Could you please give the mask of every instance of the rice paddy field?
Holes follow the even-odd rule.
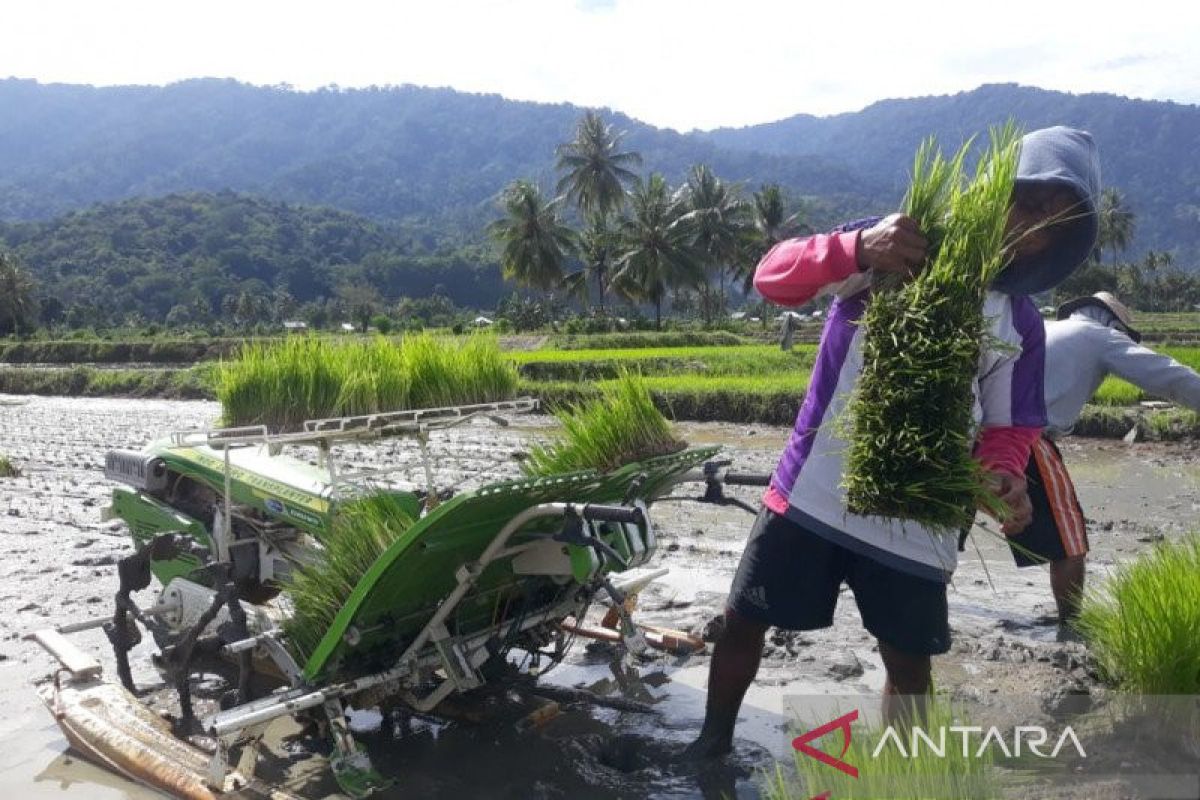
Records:
[[[642,374],[657,404],[667,415],[679,420],[753,422],[784,425],[793,422],[810,375],[818,345],[811,343],[798,344],[788,353],[775,344],[749,343],[747,339],[722,334],[719,339],[733,344],[712,344],[713,337],[699,339],[705,344],[659,346],[662,341],[679,342],[682,336],[628,334],[570,338],[559,341],[540,336],[535,349],[511,349],[517,342],[500,339],[503,361],[512,363],[520,383],[513,388],[507,369],[497,366],[489,376],[477,376],[481,384],[496,383],[496,391],[536,395],[552,407],[595,397],[624,371]],[[130,366],[99,362],[64,364],[46,362],[35,365],[0,364],[0,393],[87,397],[111,397],[189,399],[217,399],[220,385],[219,361],[203,361],[191,366],[162,367],[152,362]],[[1085,435],[1122,436],[1140,419],[1149,437],[1176,438],[1200,433],[1200,426],[1192,415],[1175,410],[1149,412],[1138,405],[1153,398],[1119,378],[1110,377],[1100,386],[1077,431]],[[1192,368],[1200,368],[1200,316],[1147,314],[1141,324],[1147,339],[1160,335],[1197,343],[1149,344]],[[363,394],[385,390],[359,385],[359,405],[370,408],[373,402]],[[407,403],[400,385],[390,390]],[[620,343],[620,347],[596,347],[610,342]],[[247,398],[251,408],[255,402],[252,392]]]
[[[0,392],[28,395],[0,402],[0,444],[23,475],[2,481],[7,507],[0,530],[20,590],[0,598],[0,614],[13,620],[0,668],[0,694],[12,731],[30,746],[13,753],[6,785],[23,795],[50,777],[75,784],[77,796],[138,797],[121,784],[100,789],[104,776],[60,755],[57,730],[27,692],[28,673],[46,666],[15,645],[16,635],[36,624],[100,612],[119,556],[128,552],[128,534],[97,516],[112,484],[101,475],[102,454],[178,427],[227,421],[288,426],[305,417],[536,394],[554,414],[531,417],[508,429],[530,475],[626,462],[632,453],[667,452],[686,442],[722,445],[739,469],[764,473],[773,467],[807,387],[817,348],[809,342],[784,352],[776,344],[639,337],[537,342],[517,350],[491,338],[419,337],[300,339],[250,345],[231,355],[179,369],[73,365],[65,369],[0,367]],[[956,575],[950,601],[955,648],[936,662],[935,684],[950,697],[980,699],[980,686],[1017,700],[982,695],[994,712],[1013,715],[1014,725],[1039,719],[1046,706],[1076,696],[1099,705],[1131,692],[1195,692],[1196,562],[1192,498],[1200,482],[1194,446],[1156,442],[1132,444],[1071,436],[1062,444],[1094,534],[1086,643],[1060,637],[1047,615],[1053,611],[1045,570],[1017,571],[998,532],[977,531]],[[714,771],[699,773],[675,764],[674,755],[697,733],[703,708],[708,654],[640,666],[634,680],[584,646],[549,679],[562,687],[624,692],[656,706],[655,717],[570,709],[541,736],[519,738],[509,725],[486,730],[506,768],[521,769],[532,746],[580,796],[650,798],[703,796],[805,798],[833,788],[836,796],[876,796],[867,780],[828,784],[824,765],[797,757],[790,747],[788,697],[831,694],[878,695],[883,674],[878,652],[850,602],[843,602],[829,631],[772,631],[740,725],[737,756]],[[658,563],[672,571],[639,600],[639,619],[703,635],[720,615],[751,519],[737,509],[664,504],[654,515],[661,539]],[[1076,788],[1077,775],[1041,794],[994,785],[995,768],[976,759],[946,764],[876,756],[859,737],[844,758],[870,766],[877,782],[914,787],[924,796],[943,796],[949,765],[957,796],[1085,798],[1158,795],[1126,791],[1107,753],[1131,757],[1103,730],[1086,740],[1101,743],[1093,776]],[[300,653],[311,648],[359,575],[409,522],[398,509],[372,507],[352,520],[356,535],[330,541],[328,562],[297,573],[289,592],[298,611],[291,630]],[[476,796],[487,789],[453,766],[478,756],[478,727],[450,724],[427,744],[423,735],[370,728],[363,733],[384,769],[420,782],[423,796]],[[1196,415],[1176,409],[1146,411],[1141,393],[1114,378],[1099,389],[1088,417],[1093,432],[1113,439],[1141,421],[1150,439],[1188,438],[1200,431]],[[1158,347],[1193,368],[1200,365],[1200,345],[1181,343]],[[86,399],[78,395],[174,396],[192,390],[206,400]],[[1128,626],[1129,609],[1145,607],[1146,627]],[[40,398],[18,388],[22,379],[39,381]],[[1148,772],[1169,766],[1141,759],[1136,766]],[[71,541],[69,565],[62,562],[63,536]],[[743,489],[741,499],[754,504],[758,490]],[[106,646],[98,637],[89,646],[102,657]]]
[[[615,672],[607,650],[576,645],[568,661],[542,679],[553,685],[653,703],[654,715],[568,704],[543,730],[519,733],[510,719],[390,728],[368,710],[354,720],[379,769],[399,779],[404,792],[382,796],[459,797],[585,797],[654,800],[685,797],[808,798],[833,789],[832,797],[852,796],[853,787],[824,781],[839,773],[794,757],[795,723],[822,724],[833,716],[793,717],[784,704],[788,698],[833,695],[867,697],[863,715],[876,706],[884,675],[878,651],[848,595],[838,604],[832,628],[815,632],[771,631],[763,654],[762,669],[746,700],[734,757],[703,769],[681,765],[673,757],[698,733],[704,704],[709,651],[686,659],[665,656]],[[949,595],[953,651],[935,659],[935,682],[941,692],[988,703],[972,724],[1001,724],[1010,710],[1015,724],[1037,724],[1046,709],[1073,696],[1096,705],[1100,715],[1120,687],[1194,676],[1194,662],[1179,660],[1143,677],[1148,642],[1140,631],[1111,624],[1110,603],[1147,603],[1179,635],[1162,649],[1177,655],[1193,640],[1195,552],[1185,534],[1195,527],[1193,498],[1200,489],[1200,461],[1192,445],[1150,442],[1136,444],[1071,437],[1062,446],[1088,517],[1093,549],[1088,561],[1106,654],[1102,665],[1078,641],[1060,640],[1046,616],[1054,610],[1045,569],[1017,570],[998,534],[976,534],[979,549],[963,555]],[[31,691],[30,680],[51,670],[47,657],[19,636],[32,629],[106,615],[117,579],[117,560],[131,552],[128,530],[100,517],[114,486],[103,474],[104,453],[115,447],[135,447],[167,431],[214,424],[223,412],[215,401],[0,397],[0,443],[23,475],[0,482],[0,561],[8,571],[10,591],[0,594],[0,713],[7,743],[0,784],[17,797],[148,799],[154,795],[69,755],[58,729]],[[738,508],[665,503],[652,509],[660,544],[652,566],[671,570],[638,599],[637,617],[646,623],[702,634],[720,614],[752,520]],[[1120,776],[1165,768],[1131,750],[1127,738],[1080,730],[1095,775],[1071,774],[1069,785],[1001,787],[1003,798],[1074,800],[1162,797],[1125,788]],[[673,434],[695,445],[721,445],[740,471],[770,470],[789,434],[788,426],[685,422],[674,425]],[[517,418],[502,434],[487,424],[463,430],[464,440],[491,446],[500,434],[513,451],[555,441],[564,428],[550,415]],[[937,787],[932,770],[907,759],[874,758],[856,726],[854,744],[843,758],[877,777]],[[274,743],[270,762],[291,764],[305,774],[321,773],[320,765]],[[320,581],[308,604],[314,618],[328,613],[329,591],[338,592],[336,573]],[[83,634],[79,644],[102,660],[111,675],[111,649],[101,630]],[[145,643],[133,666],[140,686],[158,680]],[[369,558],[379,544],[368,541],[364,552],[346,552],[334,566],[351,568]],[[963,772],[955,780],[980,787],[963,796],[987,796],[987,775]],[[391,514],[392,523],[363,525],[384,542],[405,522]],[[378,466],[390,457],[387,450],[363,450],[363,467]],[[495,774],[505,774],[514,791],[500,796],[491,791]],[[527,791],[549,775],[560,792],[537,795]],[[756,503],[759,489],[731,489],[746,502]],[[830,736],[817,744],[841,754],[840,741]],[[1146,568],[1127,568],[1145,558]]]

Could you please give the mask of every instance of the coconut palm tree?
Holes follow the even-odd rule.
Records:
[[[575,233],[561,221],[559,214],[559,200],[545,201],[538,186],[527,181],[519,180],[512,183],[502,195],[501,204],[507,216],[488,225],[488,232],[501,247],[501,266],[504,277],[526,286],[549,291],[557,287],[563,280],[563,265],[575,247]]]
[[[608,215],[620,209],[625,202],[626,186],[634,183],[639,177],[627,167],[641,165],[641,157],[637,152],[619,150],[624,132],[615,132],[611,125],[606,125],[596,111],[588,110],[580,120],[573,141],[558,146],[556,168],[565,173],[558,183],[557,192],[565,194],[567,201],[574,204],[586,215]]]
[[[0,252],[0,334],[14,333],[19,335],[25,325],[32,326],[35,308],[35,284],[29,274],[19,266],[16,259]]]
[[[641,165],[641,157],[638,153],[619,149],[624,132],[614,132],[613,127],[605,124],[597,112],[589,111],[579,120],[573,141],[558,146],[556,168],[565,173],[558,182],[557,191],[578,208],[586,222],[580,237],[580,254],[583,265],[582,273],[571,276],[567,284],[568,291],[586,297],[588,280],[595,283],[598,307],[604,307],[611,262],[612,238],[612,216],[620,212],[626,201],[626,187],[637,180],[637,175],[627,167]]]
[[[700,164],[693,167],[680,196],[686,210],[684,218],[694,231],[696,247],[703,253],[709,265],[717,274],[720,291],[714,302],[704,303],[709,312],[718,312],[725,307],[725,271],[739,262],[745,250],[747,238],[751,230],[749,208],[741,197],[737,187],[727,184],[715,175],[707,165]],[[701,292],[709,291],[706,285]]]
[[[1114,264],[1118,253],[1124,251],[1132,240],[1136,224],[1134,214],[1125,207],[1123,197],[1119,190],[1113,187],[1102,189],[1098,210],[1099,232],[1096,247],[1096,260],[1099,261],[1103,250],[1111,250]]]
[[[751,219],[757,245],[765,252],[779,242],[800,235],[813,232],[811,227],[801,219],[800,210],[787,216],[785,199],[780,184],[765,184],[752,197]]]
[[[583,268],[567,280],[569,290],[578,286],[578,291],[571,291],[585,299],[589,296],[588,284],[589,279],[595,283],[598,309],[605,309],[605,298],[610,280],[610,275],[617,238],[612,219],[609,215],[594,214],[588,216],[586,225],[578,235],[578,252]]]
[[[659,174],[652,174],[647,180],[638,182],[630,196],[630,216],[621,220],[618,232],[618,256],[615,262],[616,271],[612,282],[614,287],[631,298],[654,303],[656,312],[656,328],[661,330],[662,304],[671,289],[684,286],[699,286],[704,280],[705,255],[695,246],[696,234],[686,216],[686,209],[673,198],[664,178]]]

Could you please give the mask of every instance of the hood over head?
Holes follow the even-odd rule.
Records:
[[[1022,137],[1016,184],[1051,183],[1067,186],[1075,192],[1081,202],[1079,212],[1086,217],[1066,224],[1046,250],[1028,259],[1015,261],[993,281],[992,288],[1008,294],[1031,295],[1047,290],[1059,284],[1085,261],[1094,248],[1098,233],[1098,204],[1100,192],[1100,172],[1098,152],[1091,135],[1084,131],[1062,126],[1056,126],[1031,132]]]

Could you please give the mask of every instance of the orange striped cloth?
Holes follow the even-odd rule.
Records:
[[[1085,555],[1087,551],[1084,519],[1077,500],[1073,484],[1058,452],[1054,445],[1044,438],[1039,438],[1033,446],[1033,455],[1043,481],[1046,495],[1067,556]]]

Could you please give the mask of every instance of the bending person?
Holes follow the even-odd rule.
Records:
[[[1045,391],[1048,425],[1044,436],[1035,444],[1025,472],[1034,520],[1024,532],[1010,537],[1014,559],[1020,568],[1049,562],[1051,587],[1061,623],[1069,623],[1078,612],[1079,597],[1085,585],[1085,563],[1089,545],[1085,519],[1072,482],[1054,440],[1071,432],[1085,405],[1108,375],[1115,375],[1139,387],[1148,394],[1168,399],[1200,413],[1200,374],[1175,360],[1139,344],[1141,338],[1128,308],[1109,292],[1098,292],[1092,296],[1073,299],[1058,308],[1057,320],[1046,324],[1046,358]]]

